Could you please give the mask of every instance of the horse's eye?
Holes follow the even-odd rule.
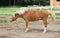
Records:
[[[17,13],[14,15],[18,17],[20,15]]]

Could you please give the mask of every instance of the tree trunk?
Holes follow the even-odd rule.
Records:
[[[13,6],[15,6],[15,1],[17,0],[14,0]]]

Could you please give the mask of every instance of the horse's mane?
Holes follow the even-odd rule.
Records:
[[[13,15],[14,17],[16,13],[20,14],[21,15],[25,13],[25,11],[29,10],[30,9],[26,7],[22,7],[20,8],[16,11],[13,13]]]

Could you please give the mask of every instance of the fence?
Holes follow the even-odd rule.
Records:
[[[0,8],[0,23],[7,23],[8,21],[9,16],[12,16],[14,12],[18,9],[20,8],[18,7],[9,7],[7,8],[3,7],[5,8]],[[60,8],[56,7],[53,7],[53,8],[49,6],[44,6],[38,7],[40,6],[35,7],[34,5],[34,7],[30,6],[31,7],[27,7],[33,10],[51,10],[55,12],[56,14],[56,18],[59,18],[60,20]],[[6,17],[5,18],[5,16],[6,16]]]

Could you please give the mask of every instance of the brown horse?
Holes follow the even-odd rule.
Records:
[[[26,28],[25,32],[29,31],[28,30],[28,24],[30,21],[34,22],[32,21],[43,20],[44,25],[44,29],[43,33],[47,32],[46,31],[47,25],[47,21],[48,15],[50,15],[52,19],[53,23],[55,20],[55,13],[50,11],[42,10],[28,10],[26,11],[22,14],[20,14],[16,12],[12,18],[11,17],[11,22],[16,20],[18,18],[23,18],[25,20],[26,24]]]

